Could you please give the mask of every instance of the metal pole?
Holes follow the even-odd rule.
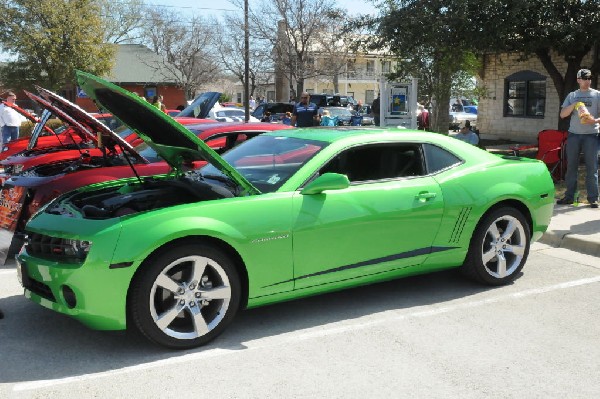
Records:
[[[248,1],[250,0],[244,0],[244,33],[245,37],[244,50],[245,65],[244,78],[244,98],[245,118],[245,122],[249,122],[250,117],[249,102],[249,33],[248,14],[249,10]]]

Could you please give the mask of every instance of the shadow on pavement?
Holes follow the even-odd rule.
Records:
[[[5,313],[5,319],[0,320],[0,357],[4,363],[0,377],[0,383],[11,383],[58,379],[110,371],[146,363],[214,349],[244,350],[244,342],[362,317],[392,310],[403,310],[441,303],[477,294],[492,289],[466,280],[454,270],[396,280],[244,311],[240,312],[232,325],[219,337],[209,345],[186,351],[173,351],[156,346],[137,334],[121,332],[107,332],[90,330],[75,320],[41,307],[20,296],[12,296],[0,299],[0,307]]]

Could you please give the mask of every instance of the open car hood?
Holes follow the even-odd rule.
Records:
[[[36,102],[45,109],[59,118],[64,122],[72,126],[76,130],[83,140],[95,140],[95,138],[91,131],[86,128],[70,115],[49,103],[49,102],[38,96],[25,90],[25,94],[31,99]],[[32,149],[36,147],[39,138],[43,127],[47,121],[49,116],[43,113],[40,122],[34,128],[30,137],[29,143],[27,148]]]
[[[129,91],[88,73],[77,71],[77,78],[79,86],[83,88],[87,95],[129,127],[137,132],[140,138],[156,151],[169,165],[178,171],[182,171],[184,163],[190,163],[197,160],[204,160],[210,163],[230,178],[243,189],[245,194],[256,194],[261,193],[235,169],[192,132],[163,112]]]
[[[144,158],[126,141],[101,122],[86,111],[59,95],[42,87],[36,86],[41,98],[34,99],[57,115],[67,115],[71,120],[75,120],[79,126],[85,125],[84,129],[87,139],[91,139],[97,147],[106,146],[114,147],[116,144],[135,158],[145,163],[149,162]],[[101,137],[101,142],[98,141],[98,137]]]
[[[200,119],[207,119],[210,111],[217,103],[222,93],[216,92],[205,92],[195,98],[193,102],[189,105],[177,115],[174,116],[179,117],[190,117]]]

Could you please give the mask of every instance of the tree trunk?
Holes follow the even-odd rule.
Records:
[[[296,93],[300,94],[304,92],[304,78],[298,78],[297,83],[296,89]]]
[[[431,131],[447,135],[449,128],[449,108],[451,85],[451,74],[442,69],[438,69],[437,73],[431,74],[437,82],[433,82],[433,106],[430,125]]]

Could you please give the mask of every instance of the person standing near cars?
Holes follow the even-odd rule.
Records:
[[[479,145],[479,137],[476,133],[469,129],[471,127],[466,125],[462,127],[461,128],[458,134],[454,136],[457,139],[466,142],[475,146]]]
[[[427,109],[421,104],[418,105],[418,110],[420,111],[417,117],[417,121],[418,129],[421,130],[428,130],[429,128],[429,113]]]
[[[24,119],[19,113],[10,107],[2,104],[0,106],[0,126],[2,133],[2,143],[7,143],[16,140],[19,136],[19,129]],[[5,100],[7,104],[14,105],[16,100],[16,96],[14,92],[8,90],[6,100]]]
[[[371,112],[373,116],[375,125],[380,127],[380,94],[378,94],[378,98],[374,99],[371,105]]]
[[[556,202],[560,205],[569,205],[574,203],[577,188],[579,157],[582,152],[586,170],[585,182],[588,202],[592,208],[598,208],[598,198],[599,194],[598,183],[598,141],[600,116],[600,91],[591,88],[591,71],[587,69],[580,69],[577,73],[577,81],[579,89],[568,94],[563,103],[560,113],[560,118],[566,118],[570,116],[570,124],[566,144],[567,169],[565,178],[566,184],[565,196]],[[582,109],[587,108],[587,113]]]
[[[300,97],[300,101],[294,107],[291,122],[291,126],[302,127],[311,127],[317,125],[319,125],[320,121],[319,109],[317,105],[310,102],[310,96],[308,92],[303,92]]]

